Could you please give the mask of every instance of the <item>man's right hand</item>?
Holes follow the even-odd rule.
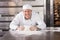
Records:
[[[21,27],[17,27],[17,30],[24,31],[25,27],[23,26],[19,26]]]

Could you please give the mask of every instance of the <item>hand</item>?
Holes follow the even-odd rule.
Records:
[[[24,26],[19,26],[21,27],[17,27],[17,30],[23,31],[25,28]]]
[[[37,29],[37,27],[33,26],[31,27],[30,28],[31,31],[36,31]]]

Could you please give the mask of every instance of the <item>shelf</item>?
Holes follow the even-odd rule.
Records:
[[[19,8],[23,6],[21,6],[0,6],[0,8]],[[31,7],[44,7],[44,5],[34,5]]]
[[[0,0],[0,2],[7,2],[5,1],[9,2],[12,0]]]
[[[55,17],[54,15],[54,18],[60,18],[60,17]]]
[[[56,21],[60,21],[60,20],[54,20]]]

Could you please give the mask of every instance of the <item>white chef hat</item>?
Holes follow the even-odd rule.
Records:
[[[30,4],[26,4],[24,5],[23,6],[23,10],[30,9],[32,10],[32,6]]]

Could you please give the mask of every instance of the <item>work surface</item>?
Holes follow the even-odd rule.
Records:
[[[29,35],[18,34],[18,35],[17,34],[14,34],[14,32],[6,31],[5,34],[2,37],[0,37],[0,40],[60,40],[60,32],[57,31],[56,32],[53,32],[54,31],[40,32],[40,35],[39,32],[37,32],[38,34],[36,34],[35,32],[32,32],[32,33],[35,33],[35,34],[33,34],[31,35],[31,31]],[[28,34],[29,32],[24,32],[24,33]],[[18,32],[15,32],[18,33]],[[12,33],[12,34],[11,33]],[[13,35],[14,34],[14,35]]]

